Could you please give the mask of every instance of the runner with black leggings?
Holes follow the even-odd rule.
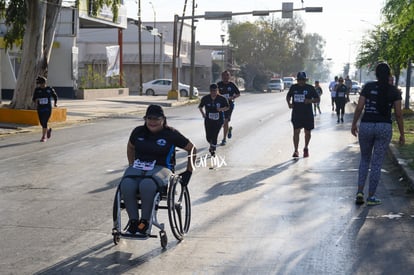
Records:
[[[52,106],[51,99],[53,96],[54,102],[54,106],[57,107],[57,102],[58,98],[56,92],[52,87],[46,86],[46,77],[38,76],[35,83],[39,86],[35,89],[32,100],[36,104],[39,120],[42,127],[42,135],[41,142],[46,142],[49,137],[50,139],[52,130],[50,127],[48,130],[48,122],[52,112]]]
[[[204,122],[206,134],[206,138],[210,145],[209,152],[214,157],[217,144],[218,135],[223,124],[224,118],[224,112],[229,109],[229,104],[228,100],[224,97],[218,94],[218,88],[217,84],[210,84],[210,94],[203,96],[198,107],[204,119]]]

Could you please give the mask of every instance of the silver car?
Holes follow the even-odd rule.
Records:
[[[283,79],[277,78],[270,80],[267,86],[267,92],[269,92],[269,93],[273,90],[277,90],[281,92],[284,90],[284,84],[282,80]]]
[[[157,79],[144,83],[143,84],[143,93],[146,95],[168,95],[168,93],[171,89],[172,81],[171,79]],[[178,88],[181,97],[188,97],[189,95],[190,90],[190,86],[185,84],[180,83],[178,84]],[[198,96],[199,92],[197,88],[195,86],[193,89],[193,96]]]

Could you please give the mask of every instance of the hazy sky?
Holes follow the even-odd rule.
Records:
[[[298,12],[306,24],[306,33],[317,33],[326,39],[327,44],[325,50],[326,58],[332,58],[334,73],[338,71],[348,62],[353,63],[357,54],[359,43],[367,31],[374,28],[373,25],[378,24],[381,18],[380,12],[385,0],[303,0],[303,7],[323,7],[323,13],[306,13],[303,11]],[[282,8],[282,2],[293,2],[295,9],[302,7],[302,0],[223,0],[195,0],[197,5],[195,15],[202,15],[206,11],[218,11],[249,12],[255,10],[278,10]],[[141,0],[141,13],[142,21],[146,22],[150,22],[154,20],[154,9],[157,21],[173,21],[174,14],[182,15],[185,0]],[[200,19],[197,25],[196,40],[203,44],[212,44],[221,45],[220,35],[226,32],[220,21],[215,21]],[[130,16],[137,16],[137,4],[138,0],[125,0],[130,3],[128,10]],[[245,16],[236,16],[232,19],[239,21],[254,21],[255,17]],[[192,1],[188,0],[186,15],[191,15]],[[274,17],[281,17],[281,13],[274,13]]]

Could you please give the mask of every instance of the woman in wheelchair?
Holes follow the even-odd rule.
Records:
[[[195,161],[196,155],[196,148],[189,140],[178,131],[173,128],[168,126],[162,107],[158,105],[149,105],[144,118],[145,122],[144,125],[136,127],[131,134],[127,146],[127,156],[129,165],[121,182],[120,188],[129,219],[129,225],[127,231],[132,234],[140,233],[146,235],[151,218],[153,203],[157,191],[167,186],[171,177],[174,173],[175,157],[175,148],[178,147],[183,149],[188,152],[186,171],[180,174],[181,178],[181,184],[187,185],[191,177],[193,168],[191,163]],[[139,219],[137,195],[140,194],[141,206],[141,219]],[[127,175],[140,175],[140,176],[130,177]]]

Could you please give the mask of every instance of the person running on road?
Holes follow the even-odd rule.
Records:
[[[340,83],[336,86],[335,90],[336,92],[335,97],[335,101],[337,117],[337,122],[338,124],[341,120],[342,124],[344,122],[345,106],[346,104],[349,100],[349,95],[347,86],[344,84],[344,80],[341,76],[338,81]]]
[[[231,78],[230,72],[226,70],[221,73],[222,80],[217,83],[220,94],[228,99],[230,106],[228,110],[224,114],[223,133],[223,137],[221,145],[226,145],[226,138],[232,138],[232,126],[229,127],[229,123],[231,119],[231,116],[235,106],[234,100],[240,96],[240,92],[238,88],[234,83],[230,81],[230,76]]]
[[[320,85],[319,81],[315,81],[315,83],[314,87],[320,98],[323,93],[323,91]],[[319,111],[319,115],[320,113],[321,115],[320,102],[316,103],[313,103],[314,110],[314,114],[316,117],[317,113],[317,109]]]
[[[352,81],[349,76],[348,74],[345,78],[344,83],[345,85],[348,89],[348,94],[350,94],[352,90]]]
[[[306,83],[307,77],[305,72],[298,72],[297,77],[297,84],[292,85],[289,90],[286,96],[286,100],[290,109],[292,109],[291,120],[294,129],[293,138],[294,148],[294,152],[292,157],[296,158],[299,157],[298,149],[300,132],[302,128],[304,128],[305,136],[305,145],[303,151],[303,157],[309,157],[309,152],[308,147],[311,137],[311,130],[314,129],[314,119],[313,112],[312,103],[316,103],[320,102],[320,98],[318,94],[313,86]]]
[[[211,156],[214,156],[216,151],[218,135],[223,124],[224,118],[224,112],[229,109],[229,103],[227,99],[223,96],[218,93],[218,84],[210,84],[210,94],[203,96],[198,107],[204,119],[204,123],[206,135],[206,138],[210,145],[209,150]]]
[[[336,110],[335,109],[335,102],[336,90],[336,86],[338,83],[338,78],[339,77],[335,76],[334,80],[330,82],[329,86],[329,90],[331,93],[331,97],[332,111]]]
[[[375,197],[377,187],[380,180],[382,164],[388,149],[392,136],[392,126],[391,111],[394,107],[395,115],[400,135],[399,142],[402,146],[405,142],[404,124],[403,121],[401,103],[402,99],[401,94],[395,86],[389,84],[390,68],[386,63],[379,63],[375,70],[377,81],[368,83],[364,87],[361,92],[354,114],[351,131],[354,136],[358,136],[361,156],[358,173],[358,186],[355,204],[364,204],[364,188],[368,173],[370,170],[368,197],[366,201],[368,205],[376,205],[381,204],[381,201]],[[364,110],[358,129],[357,124],[363,111]]]
[[[127,231],[131,234],[141,233],[146,235],[149,227],[154,199],[158,189],[169,184],[170,177],[174,171],[175,161],[175,147],[183,148],[188,154],[186,170],[180,174],[181,178],[181,184],[187,185],[191,177],[193,169],[192,164],[196,157],[196,148],[188,139],[175,129],[168,126],[162,107],[158,105],[148,105],[144,119],[145,121],[144,125],[136,127],[132,132],[127,143],[127,157],[129,166],[126,170],[120,185],[122,195],[129,218],[128,228]],[[140,193],[141,203],[141,219],[139,220],[138,206],[136,194]]]
[[[48,122],[52,113],[52,106],[51,99],[53,96],[54,102],[54,107],[57,107],[57,102],[58,98],[54,88],[45,85],[47,80],[44,76],[38,76],[36,80],[37,87],[35,88],[34,93],[32,99],[36,106],[39,120],[42,127],[42,136],[40,140],[42,142],[46,142],[51,136],[52,128],[48,128]]]

